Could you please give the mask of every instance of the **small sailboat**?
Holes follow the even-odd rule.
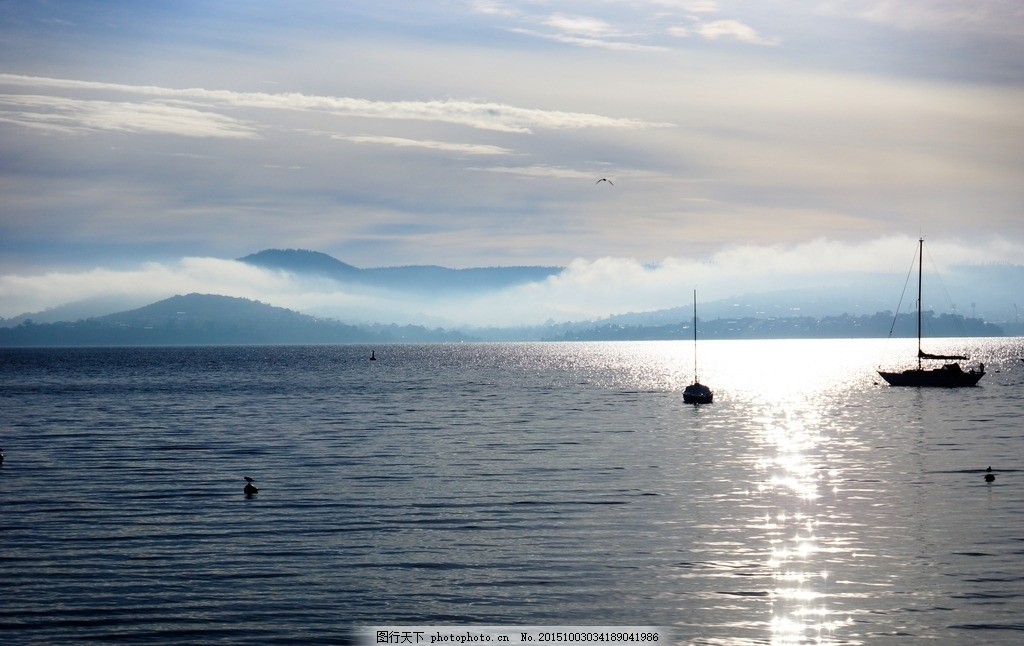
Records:
[[[923,352],[921,344],[922,328],[923,238],[919,239],[918,260],[917,331],[917,367],[901,371],[888,371],[878,370],[879,375],[892,386],[919,387],[942,387],[949,388],[975,386],[985,373],[983,363],[977,368],[965,372],[957,361],[968,360],[969,357],[961,355],[940,355]],[[947,361],[940,368],[924,368],[923,360]]]
[[[694,340],[694,383],[686,387],[683,392],[683,402],[691,404],[709,404],[713,402],[713,392],[706,386],[700,383],[697,377],[697,328],[696,305],[696,290],[693,291],[693,318]]]

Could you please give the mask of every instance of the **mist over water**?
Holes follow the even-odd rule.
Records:
[[[698,346],[697,374],[716,393],[713,406],[684,406],[680,392],[694,377],[693,344],[685,342],[0,350],[1,445],[8,459],[0,467],[1,625],[6,643],[61,642],[82,639],[177,642],[345,642],[357,627],[377,625],[664,625],[680,643],[1016,643],[1021,637],[1023,507],[1019,460],[1024,444],[1024,343],[1019,339],[969,339],[959,343],[990,371],[977,388],[958,390],[897,389],[879,385],[875,369],[912,358],[912,341],[710,341]],[[242,494],[246,474],[261,490],[253,497]],[[991,464],[996,482],[982,479]]]

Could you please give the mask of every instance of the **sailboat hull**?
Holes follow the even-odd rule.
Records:
[[[913,369],[897,372],[878,371],[879,375],[892,386],[905,387],[930,387],[951,388],[975,386],[984,375],[984,371],[971,370],[967,372],[963,371],[958,364],[949,364],[940,368],[932,369]]]
[[[684,403],[695,404],[708,404],[713,403],[713,392],[706,386],[696,382],[685,388],[683,394],[683,399]]]

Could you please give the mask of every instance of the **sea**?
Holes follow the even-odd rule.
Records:
[[[0,644],[129,643],[212,644],[347,644],[416,626],[415,635],[474,635],[473,627],[530,626],[547,642],[608,643],[596,627],[658,627],[658,644],[1020,644],[1024,634],[1024,338],[933,341],[930,352],[968,351],[989,372],[976,388],[952,389],[889,388],[874,371],[913,363],[917,340],[820,340],[527,343],[0,349]],[[716,393],[711,405],[686,405],[680,395],[695,375]],[[243,493],[248,475],[259,493]]]

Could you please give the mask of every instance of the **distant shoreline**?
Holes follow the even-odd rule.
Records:
[[[161,325],[137,325],[103,322],[92,319],[71,323],[24,323],[14,327],[0,328],[0,348],[53,347],[108,347],[255,345],[388,344],[413,343],[508,342],[567,342],[688,340],[694,337],[690,324],[646,326],[592,323],[555,325],[517,328],[452,329],[389,325],[355,326],[329,321],[319,321],[314,326],[301,319],[294,326],[282,325],[268,326],[256,320],[166,322]],[[908,315],[900,315],[893,326],[892,316],[877,314],[872,316],[802,317],[719,319],[698,322],[700,340],[842,339],[914,338],[916,334]],[[945,316],[926,316],[928,337],[975,338],[1024,336],[1024,330],[1008,329],[976,319]]]
[[[422,325],[354,324],[316,317],[246,299],[205,294],[180,295],[134,310],[69,322],[36,322],[28,318],[10,327],[0,327],[0,347],[194,346],[201,345],[282,345],[567,341],[621,341],[693,339],[692,319],[655,324],[628,323],[616,318],[602,320],[515,327],[484,327],[462,326],[428,328]],[[763,339],[916,338],[916,313],[895,316],[890,312],[879,312],[871,315],[734,317],[697,320],[699,339]],[[1024,326],[1015,323],[1000,326],[975,318],[926,311],[922,313],[923,328],[927,337],[998,337],[1024,335]]]

